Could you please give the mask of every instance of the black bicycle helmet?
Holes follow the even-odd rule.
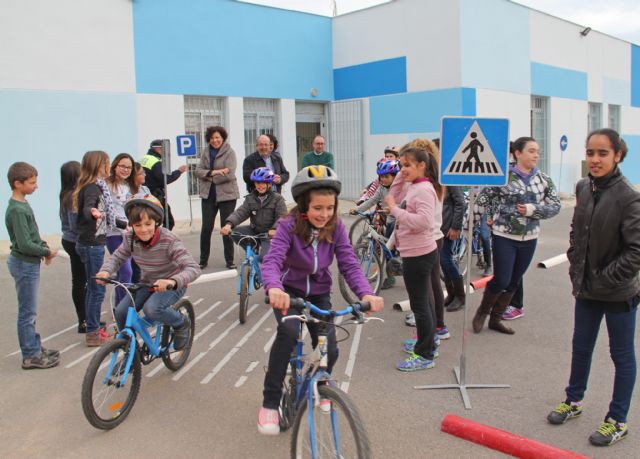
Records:
[[[149,194],[140,198],[132,199],[125,203],[124,209],[126,215],[129,219],[129,213],[132,208],[136,206],[142,206],[146,207],[154,212],[160,216],[159,220],[162,221],[164,217],[164,210],[161,203],[155,196]]]
[[[292,184],[291,190],[294,200],[298,201],[298,198],[306,192],[311,190],[323,188],[329,188],[334,190],[339,196],[341,189],[341,183],[337,175],[332,169],[322,165],[306,166],[298,172]]]

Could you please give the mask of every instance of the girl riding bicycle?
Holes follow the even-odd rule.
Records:
[[[383,298],[374,295],[361,269],[349,240],[346,228],[336,213],[341,184],[333,170],[324,166],[307,166],[299,172],[293,182],[291,191],[297,205],[279,224],[269,252],[263,262],[262,270],[264,285],[278,322],[277,335],[270,353],[268,370],[264,380],[263,403],[259,413],[258,429],[261,434],[274,435],[280,432],[278,408],[288,363],[298,335],[299,325],[296,321],[281,322],[281,318],[287,314],[290,302],[290,295],[304,299],[323,309],[331,309],[330,295],[332,283],[331,266],[335,255],[337,259],[339,270],[347,280],[349,286],[361,300],[370,302],[372,313],[383,309]],[[328,371],[330,372],[338,357],[335,328],[331,325],[328,335]],[[317,324],[307,323],[313,346],[317,345]]]
[[[229,235],[234,228],[237,233],[248,235],[256,235],[268,232],[270,238],[274,236],[277,219],[287,214],[286,204],[283,197],[272,189],[274,174],[268,167],[259,167],[252,171],[250,179],[254,184],[254,190],[246,196],[244,203],[228,217],[220,232],[224,236]],[[260,244],[260,257],[264,257],[270,248],[270,239],[263,239]],[[250,219],[250,225],[237,226],[248,218]],[[232,238],[237,244],[241,237],[232,234]]]
[[[125,212],[133,231],[125,233],[123,243],[102,266],[96,277],[109,277],[114,273],[131,257],[140,266],[142,273],[141,283],[154,285],[154,290],[140,289],[135,294],[136,310],[143,309],[146,317],[153,321],[163,323],[174,328],[174,350],[181,350],[188,341],[191,322],[188,316],[184,316],[171,307],[183,296],[189,283],[197,279],[200,274],[200,268],[178,238],[169,230],[161,226],[164,213],[160,202],[152,194],[143,198],[130,200],[125,205]],[[127,294],[114,310],[119,329],[124,328],[131,300]],[[95,282],[104,285],[100,280]]]

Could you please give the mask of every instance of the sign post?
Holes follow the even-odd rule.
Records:
[[[475,194],[474,186],[505,186],[508,178],[509,133],[509,121],[505,119],[477,118],[473,117],[443,117],[441,128],[441,147],[440,180],[442,185],[461,186],[470,186],[470,191],[467,245],[467,276],[465,289],[467,297],[470,293],[472,256],[471,246],[473,238]],[[462,346],[459,367],[453,368],[457,384],[449,384],[414,386],[414,389],[459,389],[465,408],[472,409],[467,389],[478,388],[510,388],[509,384],[468,384],[466,380],[466,346],[467,336],[466,332],[468,301],[465,301],[462,334]]]
[[[196,135],[181,135],[176,137],[177,152],[178,156],[189,157],[194,157],[197,155],[196,142]],[[190,227],[192,227],[193,223],[192,201],[190,195],[190,189],[187,193],[188,198],[190,215]],[[191,172],[189,169],[189,175]]]
[[[168,196],[167,175],[171,173],[171,166],[170,143],[170,139],[162,139],[162,167],[164,187],[164,208],[165,224],[165,228],[169,228]]]
[[[557,185],[558,193],[560,192],[562,184],[562,177],[563,161],[564,153],[567,149],[568,145],[568,139],[566,135],[562,135],[559,142],[560,146],[561,153],[560,158],[560,164],[559,179]]]

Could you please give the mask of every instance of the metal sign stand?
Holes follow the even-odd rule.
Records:
[[[165,224],[165,228],[169,229],[169,222],[168,199],[168,193],[167,174],[171,174],[170,153],[170,140],[166,139],[163,139],[162,142],[163,151],[162,156],[162,167],[164,187],[164,208]]]
[[[471,404],[467,389],[486,388],[510,388],[511,386],[507,384],[467,384],[466,379],[466,350],[467,332],[466,328],[467,318],[467,313],[469,301],[465,301],[462,332],[462,347],[460,359],[460,366],[453,369],[457,383],[455,384],[446,384],[414,386],[414,389],[456,389],[460,390],[464,405],[467,410],[472,409]],[[473,239],[473,229],[474,225],[473,210],[475,202],[475,190],[471,186],[470,191],[468,230],[467,255],[467,269],[465,290],[468,299],[471,292],[471,271],[473,251],[471,246]]]

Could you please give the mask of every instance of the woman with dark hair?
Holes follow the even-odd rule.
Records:
[[[204,269],[208,265],[213,227],[216,215],[220,210],[220,221],[225,222],[235,209],[236,202],[240,195],[235,174],[236,172],[237,161],[235,152],[227,142],[228,133],[222,126],[211,126],[206,129],[205,138],[208,144],[203,150],[195,172],[199,180],[199,189],[201,198],[202,214],[202,225],[200,237],[200,268]],[[235,269],[233,241],[230,236],[223,236],[224,254],[227,269]]]
[[[78,321],[78,325],[77,329],[78,333],[86,333],[85,309],[86,277],[84,265],[76,251],[75,247],[78,237],[76,226],[77,212],[73,210],[72,200],[72,196],[77,184],[81,166],[78,161],[70,161],[63,164],[60,169],[61,183],[61,190],[59,196],[59,202],[60,206],[59,215],[61,220],[62,234],[62,246],[69,256],[70,260],[72,279],[72,288],[71,293],[77,316]]]
[[[109,178],[104,179],[108,186],[116,218],[123,221],[127,220],[124,208],[126,202],[129,194],[129,187],[128,180],[132,174],[134,162],[132,156],[127,153],[119,153],[111,163]],[[107,248],[110,254],[113,254],[123,241],[123,230],[114,226],[107,229]],[[123,264],[118,272],[118,281],[122,283],[127,283],[131,282],[132,276],[132,270],[130,260]],[[121,287],[116,288],[115,301],[117,305],[126,294]]]
[[[535,139],[528,137],[522,137],[513,142],[512,152],[517,163],[509,168],[508,184],[503,187],[487,187],[482,190],[477,198],[478,212],[488,214],[488,223],[492,224],[493,232],[492,246],[493,254],[494,276],[485,289],[481,303],[473,319],[473,331],[478,334],[483,328],[486,319],[490,314],[489,328],[504,334],[515,334],[513,330],[502,323],[503,315],[532,259],[534,254],[540,229],[540,220],[551,218],[560,212],[560,201],[551,178],[536,168],[539,157],[539,146]]]
[[[628,435],[627,418],[636,377],[636,366],[634,338],[636,334],[636,319],[640,293],[640,194],[622,174],[619,165],[627,155],[627,146],[617,132],[611,129],[601,129],[589,133],[586,144],[586,161],[590,172],[588,177],[579,181],[576,187],[576,205],[571,226],[567,255],[570,265],[569,270],[575,301],[575,318],[572,348],[571,372],[565,400],[546,417],[551,424],[561,424],[582,414],[582,402],[587,386],[593,352],[603,317],[606,321],[610,354],[615,367],[613,395],[604,422],[588,439],[596,446],[609,446]]]

